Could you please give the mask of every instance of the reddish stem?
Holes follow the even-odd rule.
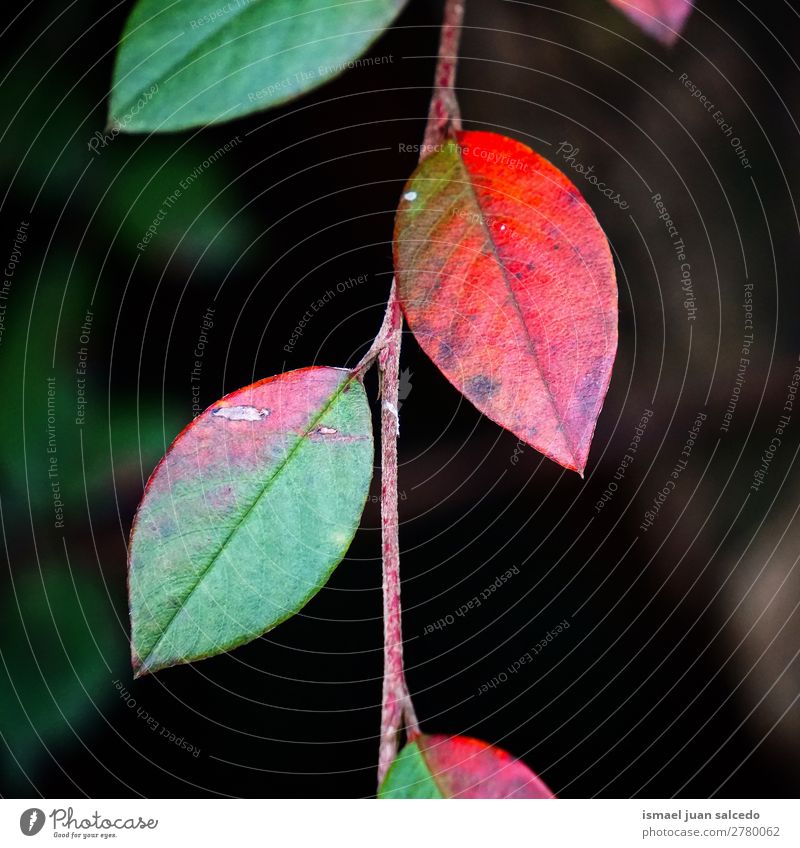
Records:
[[[370,349],[356,369],[361,374],[377,357],[381,380],[381,440],[382,464],[381,503],[384,617],[384,679],[378,771],[379,787],[398,752],[399,735],[404,726],[409,740],[414,739],[420,732],[405,678],[403,659],[402,614],[400,595],[400,562],[398,500],[397,441],[399,434],[399,368],[403,318],[393,281],[383,325]],[[458,46],[464,10],[464,0],[447,0],[445,10],[432,97],[424,139],[423,156],[445,137],[449,128],[460,129],[460,116],[454,90]]]
[[[458,49],[464,12],[464,0],[447,0],[441,33],[437,65],[434,78],[434,93],[431,100],[425,133],[423,151],[428,152],[445,137],[448,127],[459,130],[461,126],[460,111],[454,89],[458,57]]]
[[[381,434],[382,468],[381,499],[383,580],[384,642],[384,677],[378,776],[379,785],[397,754],[399,733],[405,723],[407,734],[411,737],[419,733],[404,674],[400,587],[400,567],[397,458],[400,347],[402,335],[402,315],[396,295],[396,283],[393,282],[384,325],[387,331],[385,344],[378,355],[378,362],[381,378]]]

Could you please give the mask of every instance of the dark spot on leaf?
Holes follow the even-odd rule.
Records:
[[[493,396],[499,388],[499,384],[488,377],[484,375],[478,375],[469,379],[466,385],[468,394],[474,397],[478,402],[487,400]]]
[[[452,365],[452,361],[454,357],[454,352],[452,347],[445,342],[440,342],[438,353],[436,360],[440,363],[441,367],[448,368]]]

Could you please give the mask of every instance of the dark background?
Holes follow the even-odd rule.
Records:
[[[798,481],[799,407],[758,493],[748,488],[775,431],[798,355],[798,116],[800,16],[794,3],[698,2],[682,41],[666,51],[601,0],[530,3],[469,0],[458,83],[465,126],[510,134],[565,168],[555,149],[564,141],[631,205],[622,211],[570,170],[614,247],[620,287],[620,352],[584,480],[527,450],[465,403],[406,334],[400,480],[407,676],[424,729],[478,736],[520,755],[562,797],[783,797],[800,792]],[[351,550],[327,586],[296,618],[234,653],[132,682],[128,663],[125,547],[132,516],[150,470],[192,413],[190,374],[204,312],[214,308],[200,382],[202,406],[255,379],[311,363],[353,365],[377,330],[390,283],[393,209],[416,159],[397,146],[421,141],[442,5],[415,0],[369,54],[393,60],[353,71],[287,107],[211,129],[161,137],[120,136],[95,156],[87,144],[104,126],[115,44],[132,3],[29,3],[2,33],[2,265],[11,256],[19,224],[29,223],[9,290],[0,349],[3,420],[0,453],[1,542],[0,791],[10,796],[368,796],[375,791],[382,638],[377,504],[370,502]],[[650,198],[660,192],[685,240],[698,315],[688,323],[671,244]],[[648,532],[638,525],[675,464],[698,412],[708,415],[687,468]],[[754,285],[754,349],[729,432],[719,430],[737,377],[747,281]],[[136,247],[166,198],[205,159],[237,136],[240,140],[185,191],[144,251]],[[721,129],[679,80],[684,72],[718,106],[746,149],[751,168],[744,168]],[[646,408],[654,412],[635,460],[602,512],[596,510]],[[52,414],[65,528],[57,528],[48,469],[48,376],[55,378]],[[290,354],[284,350],[296,324],[316,297],[361,274],[368,280],[335,296],[310,322]],[[476,694],[566,618],[570,624],[534,660],[482,695]],[[76,370],[81,347],[88,349],[86,423],[75,425]],[[519,570],[479,608],[460,618],[455,611],[513,566]],[[177,737],[173,742],[148,728],[148,716]],[[454,623],[424,636],[427,626],[449,615]],[[92,314],[88,344],[80,340],[88,309]]]

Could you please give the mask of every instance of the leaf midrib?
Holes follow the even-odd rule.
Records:
[[[500,269],[502,277],[511,299],[516,313],[524,329],[528,348],[547,395],[550,404],[552,408],[575,466],[579,466],[580,462],[565,420],[556,403],[555,397],[545,376],[526,321],[510,280],[508,272],[499,254],[497,246],[486,224],[483,207],[479,200],[472,176],[461,155],[456,148],[456,158],[466,177],[466,182],[475,203],[480,212],[478,226],[483,232],[490,247],[496,263]]]
[[[237,533],[258,504],[271,488],[273,483],[286,467],[302,445],[309,434],[317,425],[356,376],[352,371],[342,382],[318,414],[312,418],[307,426],[265,482],[261,490],[219,546],[207,565],[199,574],[194,584],[178,605],[164,626],[160,635],[148,652],[145,658],[140,657],[142,670],[146,672],[148,663],[165,638],[178,615],[187,605],[194,593],[204,580],[221,556],[233,537]]]

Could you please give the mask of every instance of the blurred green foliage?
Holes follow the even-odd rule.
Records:
[[[154,139],[99,131],[95,107],[83,85],[66,91],[41,80],[36,90],[15,88],[15,82],[27,78],[22,70],[4,88],[6,108],[14,116],[14,133],[6,133],[0,146],[0,179],[14,187],[17,196],[59,212],[69,199],[72,221],[82,228],[75,235],[82,241],[90,235],[97,255],[112,248],[121,251],[128,262],[139,254],[149,267],[161,270],[168,259],[186,274],[198,268],[200,280],[212,285],[245,251],[258,233],[246,213],[238,183],[232,182],[240,139],[234,127],[217,147],[193,136],[161,136]],[[137,247],[161,211],[167,211],[157,233],[144,251]]]
[[[112,680],[127,672],[127,653],[125,649],[124,622],[116,616],[104,585],[78,568],[47,561],[39,571],[34,568],[17,574],[0,607],[0,734],[5,745],[0,745],[0,789],[4,794],[30,786],[26,777],[35,783],[41,771],[53,767],[51,757],[58,760],[68,748],[85,742],[86,734],[119,699]]]
[[[0,454],[0,476],[3,480],[5,519],[30,512],[44,518],[52,515],[56,484],[62,501],[74,513],[84,511],[89,503],[93,519],[112,505],[107,493],[120,486],[120,478],[137,483],[148,474],[185,421],[175,407],[135,400],[128,391],[112,403],[97,367],[87,368],[84,386],[79,382],[80,350],[86,346],[93,366],[104,358],[91,304],[91,282],[84,269],[75,266],[63,256],[54,255],[46,260],[39,275],[31,272],[14,283],[14,309],[17,320],[8,322],[0,350],[0,382],[7,388],[5,448]],[[87,345],[81,345],[82,328],[90,326]],[[79,401],[85,398],[84,416],[80,417]]]

